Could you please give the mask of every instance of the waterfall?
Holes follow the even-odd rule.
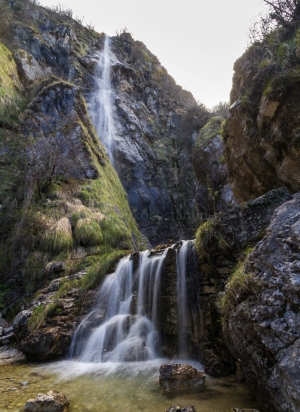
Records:
[[[179,357],[185,357],[187,350],[187,329],[188,325],[187,302],[187,291],[186,282],[187,262],[188,252],[189,254],[190,241],[183,241],[182,245],[177,254],[177,285],[178,307],[178,351]]]
[[[106,362],[143,361],[156,358],[159,341],[156,329],[156,310],[160,279],[163,264],[168,248],[161,255],[150,257],[148,251],[140,253],[139,266],[135,279],[133,275],[133,260],[129,257],[123,258],[119,263],[115,272],[107,276],[100,290],[97,308],[85,317],[77,329],[73,338],[70,351],[71,357],[75,357],[82,362]],[[100,325],[94,326],[100,321]]]
[[[113,118],[112,91],[110,77],[111,67],[111,63],[109,41],[109,37],[105,36],[104,48],[100,55],[96,68],[95,83],[95,92],[92,93],[89,106],[92,121],[95,128],[101,141],[104,146],[112,164],[114,164],[114,159],[113,155],[115,130]]]
[[[97,307],[85,317],[75,332],[70,349],[70,356],[81,362],[127,362],[153,360],[159,356],[160,341],[158,330],[158,308],[163,299],[160,294],[161,278],[163,271],[164,262],[170,247],[176,255],[177,297],[178,331],[178,355],[184,358],[187,354],[187,338],[188,326],[186,277],[187,279],[187,259],[190,248],[190,241],[183,241],[181,245],[177,244],[167,248],[162,252],[153,252],[146,251],[139,253],[138,263],[135,259],[137,268],[134,272],[133,256],[129,256],[121,259],[114,273],[106,277],[99,291]]]

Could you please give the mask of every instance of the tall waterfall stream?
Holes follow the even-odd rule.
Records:
[[[115,130],[113,116],[112,91],[110,76],[111,68],[111,63],[109,41],[109,36],[105,37],[104,47],[97,64],[95,80],[95,90],[91,95],[89,107],[89,112],[95,128],[101,141],[105,148],[112,164],[114,165],[114,157],[113,155]]]

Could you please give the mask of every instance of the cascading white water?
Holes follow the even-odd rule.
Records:
[[[113,154],[114,148],[114,142],[115,130],[113,116],[113,101],[112,103],[113,96],[110,77],[111,71],[111,61],[110,54],[109,37],[106,35],[103,50],[100,55],[97,65],[95,76],[95,90],[92,94],[90,100],[89,109],[92,121],[100,139],[106,150],[112,164],[114,164],[114,158]]]
[[[188,324],[187,303],[187,291],[186,282],[187,262],[187,258],[189,251],[190,245],[190,241],[183,241],[182,245],[177,254],[177,285],[178,307],[178,351],[179,357],[185,357],[187,349],[187,328]]]
[[[100,290],[98,307],[85,317],[75,332],[70,351],[71,357],[75,357],[82,362],[106,362],[143,361],[157,358],[158,335],[155,329],[157,298],[163,262],[168,250],[167,248],[162,255],[149,257],[149,251],[141,252],[140,261],[136,279],[133,278],[133,263],[129,256],[120,261],[115,272],[106,278]],[[100,319],[101,324],[95,328],[85,342],[86,331],[92,327],[95,320]],[[137,289],[137,301],[135,302],[135,293]]]

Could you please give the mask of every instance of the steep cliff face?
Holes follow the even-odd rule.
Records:
[[[209,118],[209,114],[203,106],[197,104],[192,95],[178,86],[161,65],[156,57],[140,42],[134,41],[130,34],[125,32],[111,39],[111,73],[113,113],[115,127],[114,164],[128,197],[129,204],[140,229],[154,245],[171,239],[190,238],[199,222],[198,210],[195,198],[198,185],[192,162],[192,150],[197,134]],[[26,94],[32,92],[37,81],[53,74],[77,85],[87,101],[91,115],[91,102],[97,92],[96,81],[99,74],[97,70],[97,62],[104,47],[104,36],[83,27],[72,19],[27,2],[15,1],[13,7],[15,23],[11,35],[7,35],[7,41],[12,45],[20,77],[27,89]]]
[[[287,190],[292,194],[300,191],[299,134],[299,31],[285,31],[278,28],[264,38],[262,42],[253,44],[236,63],[231,94],[231,107],[224,129],[225,159],[233,192],[240,201],[248,201],[269,192],[260,198],[246,203],[240,208],[245,225],[234,218],[234,209],[218,217],[219,227],[215,222],[207,223],[198,230],[198,242],[202,270],[212,271],[209,279],[215,279],[216,273],[225,276],[225,289],[220,291],[214,307],[222,320],[222,338],[228,350],[229,357],[224,357],[224,346],[220,345],[217,351],[223,362],[235,360],[238,376],[256,385],[261,398],[273,411],[299,411],[298,355],[299,347],[298,292],[299,241],[298,237],[299,199],[298,192],[289,202]],[[279,203],[272,196],[280,191],[267,191],[285,186],[286,194]],[[209,310],[207,322],[210,326],[213,312]],[[269,197],[270,203],[264,201],[259,207],[260,201]],[[209,327],[209,338],[214,331]],[[272,217],[274,206],[278,207]],[[230,246],[230,257],[227,252]]]
[[[250,255],[243,268],[244,285],[237,286],[235,291],[236,297],[229,314],[228,333],[229,346],[234,357],[240,360],[246,378],[257,385],[268,403],[273,405],[275,411],[298,411],[300,406],[299,361],[299,249],[300,245],[299,226],[300,197],[298,193],[293,199],[279,207],[274,215],[265,237],[256,247]]]
[[[239,269],[240,263],[244,261],[251,248],[262,238],[276,208],[291,198],[286,189],[277,189],[255,200],[233,207],[229,210],[218,215],[202,224],[199,228],[196,235],[196,243],[200,264],[200,310],[201,328],[200,332],[194,336],[199,352],[199,356],[206,368],[206,372],[214,376],[222,376],[234,373],[236,366],[239,371],[239,357],[233,357],[232,348],[225,345],[224,330],[230,316],[231,299],[238,299],[243,294],[239,291],[240,273]],[[247,335],[247,323],[243,324],[244,329],[243,336]]]
[[[224,143],[222,135],[225,122],[225,118],[220,116],[216,116],[211,118],[207,124],[202,128],[196,141],[193,151],[193,163],[198,182],[196,194],[198,209],[201,214],[203,219],[208,218],[219,212],[224,211],[237,204],[237,201],[229,184],[228,168],[224,159]]]
[[[116,169],[127,193],[130,206],[141,230],[154,245],[166,242],[170,239],[177,240],[191,237],[198,222],[197,209],[195,199],[197,184],[192,162],[192,147],[199,128],[204,125],[208,117],[207,111],[197,105],[191,94],[181,89],[167,73],[153,54],[140,42],[134,41],[129,33],[124,33],[119,36],[111,39],[111,71],[113,94],[112,99],[115,130],[113,149]],[[89,102],[93,97],[94,93],[86,98]]]
[[[96,286],[119,258],[130,250],[142,247],[141,236],[130,210],[125,192],[92,125],[80,85],[84,79],[88,84],[90,73],[78,61],[88,48],[101,40],[101,36],[84,28],[78,23],[28,2],[11,2],[12,24],[11,30],[5,34],[4,41],[10,46],[12,54],[4,45],[0,45],[0,86],[2,98],[0,108],[0,135],[1,145],[0,182],[1,256],[0,262],[1,278],[0,304],[8,316],[10,308],[20,308],[20,298],[28,295],[38,288],[44,287],[49,280],[78,272],[83,269],[87,270],[77,286],[81,295],[88,289]],[[43,320],[47,311],[46,304],[40,314]],[[68,288],[64,287],[63,295],[68,294]],[[28,304],[23,300],[23,309]],[[37,322],[36,328],[43,323]]]
[[[298,122],[299,110],[299,74],[298,37],[284,41],[277,39],[275,33],[269,38],[265,39],[263,43],[255,44],[236,62],[234,67],[235,71],[231,96],[231,107],[225,128],[225,157],[233,190],[237,197],[241,200],[245,200],[259,196],[268,191],[278,187],[285,186],[293,193],[300,191],[299,140],[299,126]]]
[[[1,165],[0,169],[1,269],[0,304],[9,318],[11,309],[21,311],[14,324],[15,335],[27,357],[33,359],[52,359],[65,354],[75,327],[81,317],[93,302],[91,295],[89,303],[84,303],[87,291],[97,286],[105,274],[113,270],[115,262],[128,251],[144,247],[134,218],[138,221],[140,229],[154,244],[182,237],[191,237],[199,219],[195,197],[197,182],[192,163],[192,148],[199,130],[203,127],[209,116],[205,107],[197,105],[191,94],[182,90],[143,44],[134,41],[127,32],[111,39],[113,106],[116,134],[116,143],[114,153],[116,173],[93,127],[85,101],[90,105],[95,88],[96,65],[104,46],[104,36],[87,29],[65,15],[47,10],[28,1],[15,1],[10,4],[13,15],[12,26],[3,39],[13,53],[1,44],[0,55],[2,66],[0,86],[5,92],[5,105],[0,108]],[[175,331],[168,339],[173,341],[172,353],[176,353]],[[197,294],[193,288],[197,275],[189,280],[191,293]],[[38,297],[31,294],[40,289]],[[171,281],[176,283],[175,273]],[[162,315],[162,323],[167,324]]]

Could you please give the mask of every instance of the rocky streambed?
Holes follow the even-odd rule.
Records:
[[[58,390],[67,395],[71,404],[69,411],[92,412],[124,411],[137,412],[164,411],[172,405],[194,405],[196,412],[230,412],[233,407],[244,407],[253,408],[257,407],[252,394],[245,385],[225,379],[215,379],[207,377],[204,391],[196,393],[190,393],[184,392],[177,395],[163,395],[158,385],[159,368],[164,360],[156,360],[158,361],[130,363],[126,365],[98,364],[85,364],[67,361],[41,365],[22,362],[0,366],[0,411],[22,411],[27,399],[34,397],[39,393],[46,393],[50,390]],[[202,365],[194,364],[199,370]]]

